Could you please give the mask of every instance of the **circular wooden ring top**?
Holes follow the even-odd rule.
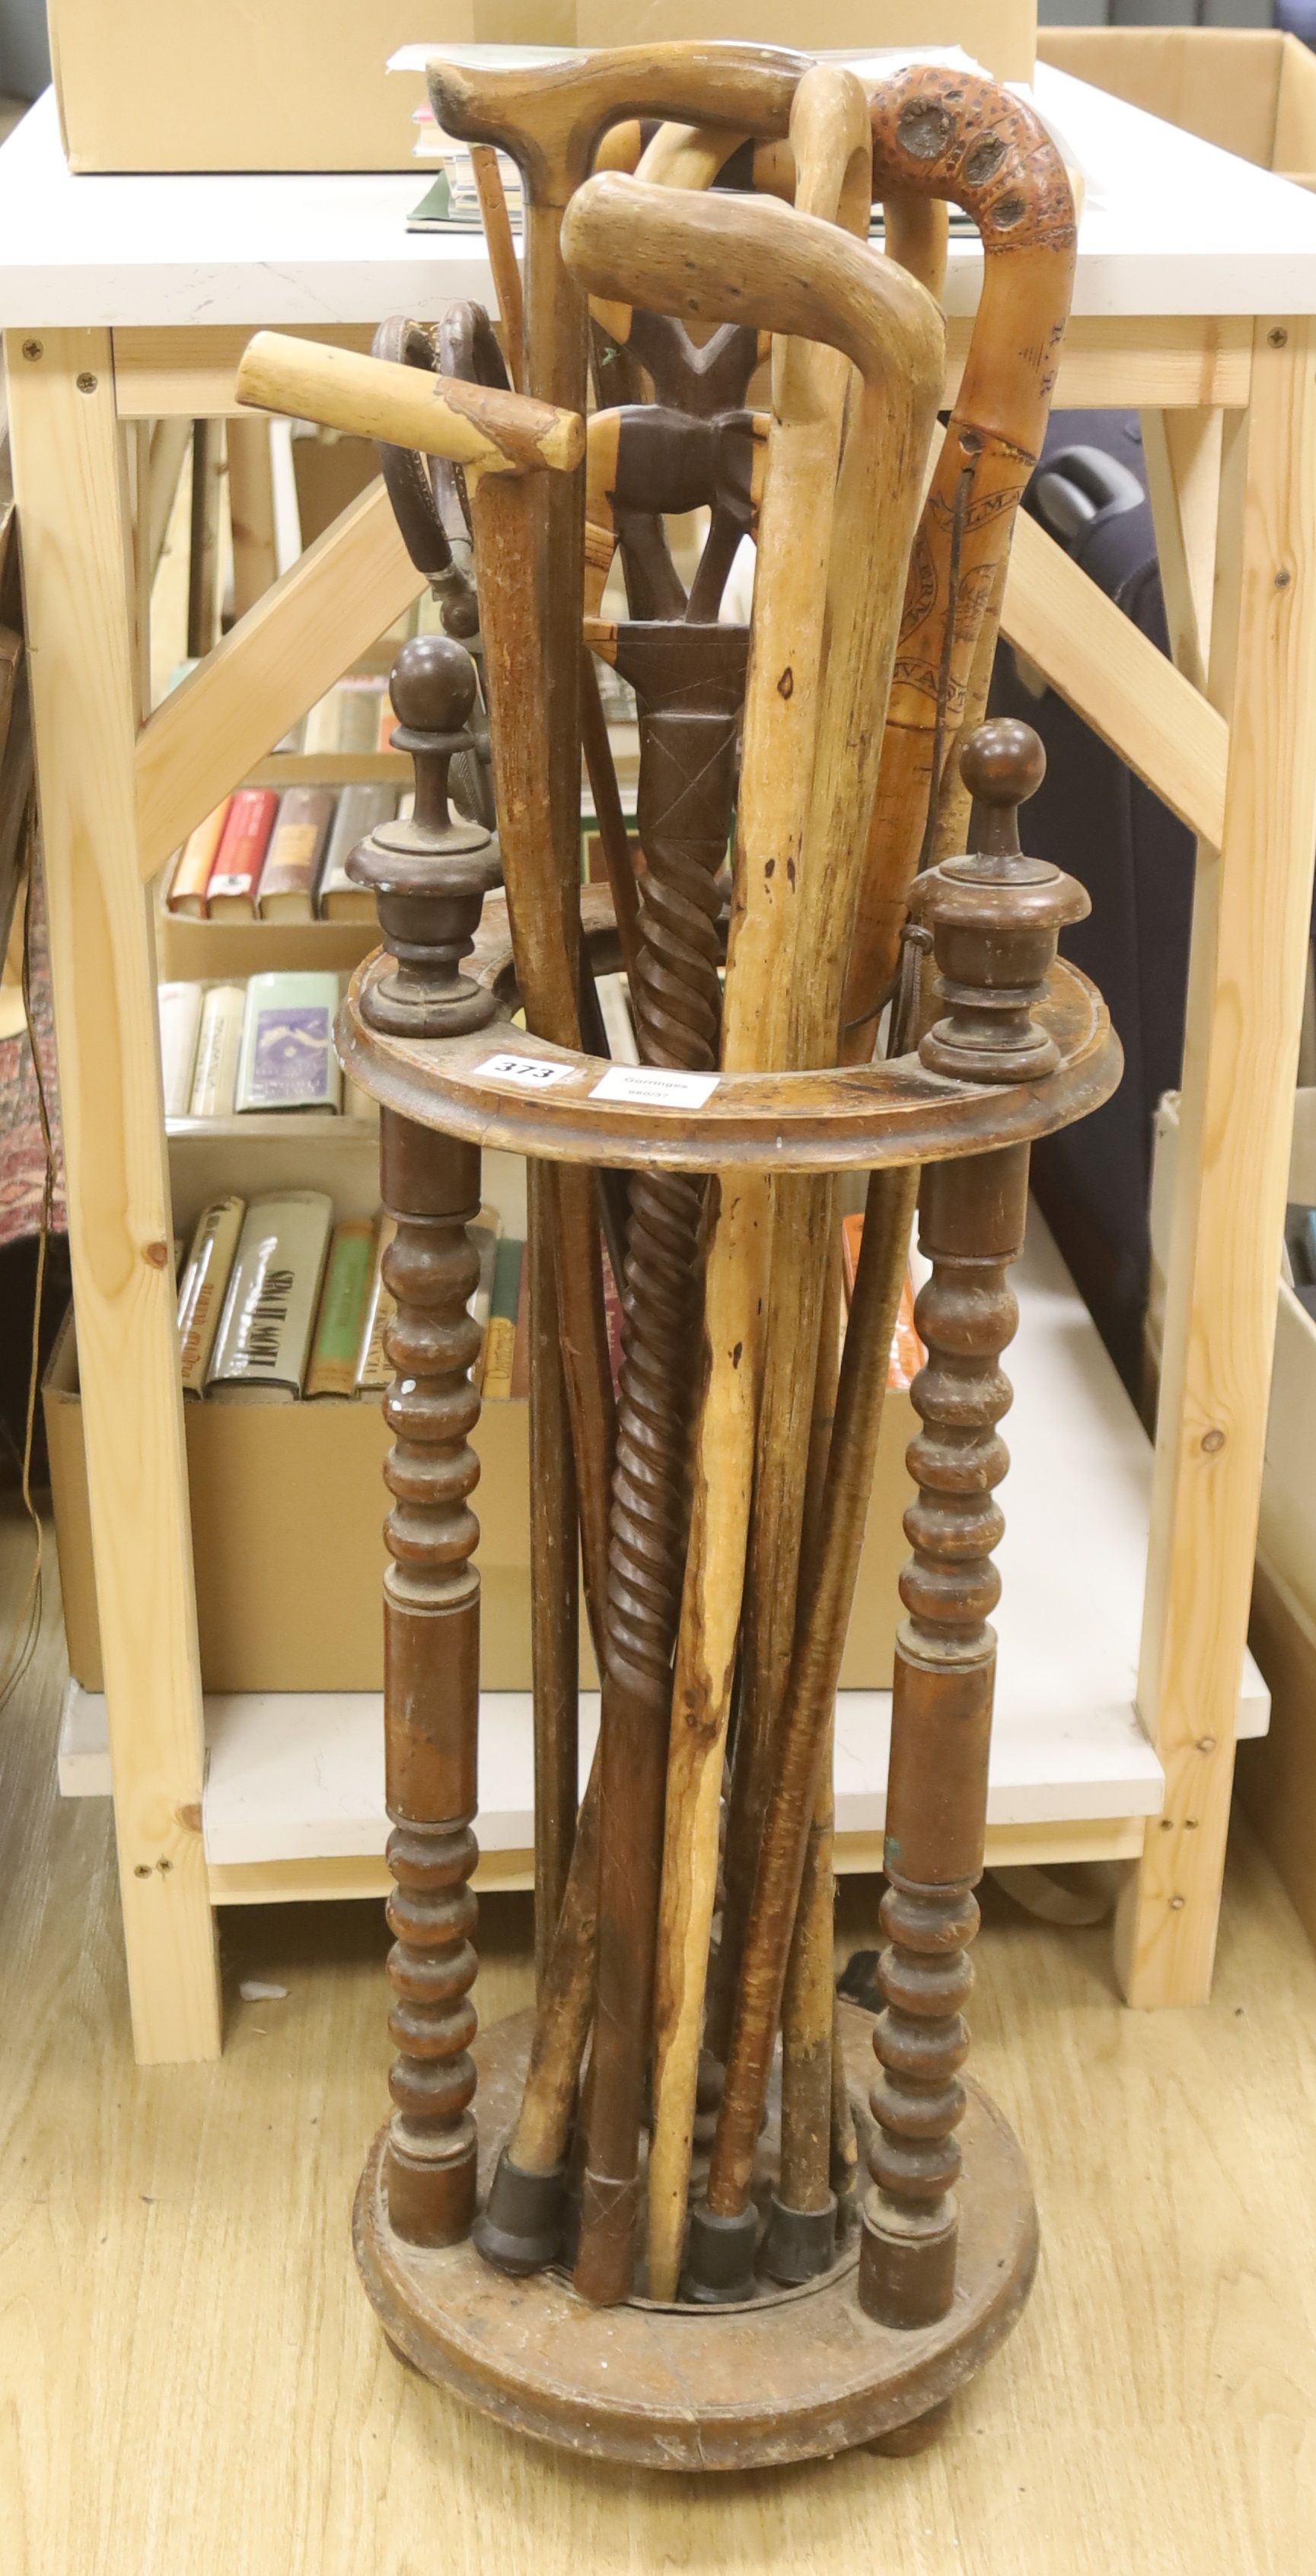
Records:
[[[376,954],[354,976],[339,1024],[338,1047],[347,1074],[385,1107],[417,1123],[472,1143],[545,1159],[632,1169],[821,1171],[936,1161],[1027,1141],[1069,1125],[1102,1103],[1118,1084],[1123,1054],[1094,985],[1069,964],[1054,965],[1037,1018],[1060,1053],[1058,1069],[1035,1080],[1001,1085],[964,1083],[933,1074],[913,1056],[853,1067],[785,1074],[670,1075],[653,1068],[628,1068],[552,1046],[500,1016],[478,1031],[433,1041],[380,1034],[362,1016],[362,1001],[393,962]]]
[[[392,2343],[421,2373],[511,2429],[593,2456],[655,2468],[744,2470],[835,2453],[876,2439],[931,2412],[979,2368],[1009,2332],[1026,2299],[1037,2257],[1036,2215],[1020,2148],[1000,2113],[972,2083],[964,2122],[957,2283],[951,2314],[935,2326],[908,2333],[876,2325],[860,2310],[853,2266],[780,2300],[732,2310],[589,2307],[556,2271],[514,2281],[488,2267],[469,2242],[438,2251],[417,2250],[391,2233],[382,2184],[384,2132],[374,2144],[359,2186],[354,2219],[355,2250],[366,2288]],[[528,2011],[481,2034],[475,2045],[482,2191],[518,2104],[534,2017]],[[872,2077],[871,2019],[852,2006],[842,2005],[847,2068],[856,2095]]]

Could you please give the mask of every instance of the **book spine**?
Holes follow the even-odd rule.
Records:
[[[183,1390],[186,1397],[202,1396],[245,1213],[245,1202],[238,1196],[227,1196],[210,1203],[197,1222],[179,1289],[178,1312]]]
[[[166,900],[168,910],[202,917],[205,911],[208,887],[231,809],[233,798],[225,798],[189,835],[177,858]]]
[[[238,1114],[340,1108],[342,1093],[342,1077],[332,1041],[339,996],[338,978],[330,973],[313,972],[266,973],[248,979],[235,1103]]]
[[[530,1292],[531,1264],[528,1255],[522,1259],[520,1275],[513,1358],[509,1395],[512,1400],[526,1400],[529,1394],[530,1360]]]
[[[601,1014],[612,1060],[617,1063],[638,1066],[641,1060],[633,1022],[626,979],[622,973],[609,973],[595,978]]]
[[[306,1370],[332,1220],[332,1205],[325,1193],[298,1190],[252,1202],[247,1210],[206,1384],[207,1395],[260,1394],[292,1398],[300,1394]]]
[[[204,999],[189,1109],[192,1118],[218,1118],[233,1113],[246,995],[242,985],[222,985],[209,988]]]
[[[159,985],[157,997],[159,1018],[164,1114],[168,1117],[187,1116],[190,1104],[202,1007],[202,988],[197,982],[172,982]]]
[[[501,1221],[496,1211],[482,1205],[479,1218],[468,1227],[469,1239],[479,1255],[480,1269],[478,1281],[468,1301],[467,1310],[479,1327],[481,1334],[480,1351],[469,1372],[471,1384],[478,1390],[482,1389],[499,1236],[501,1231]]]
[[[207,911],[213,918],[240,913],[255,918],[256,894],[279,800],[275,790],[249,789],[234,794],[207,888]]]
[[[519,1294],[524,1248],[522,1242],[509,1238],[498,1242],[490,1314],[485,1343],[482,1394],[484,1402],[510,1399]]]
[[[346,863],[355,847],[372,833],[377,825],[391,818],[396,810],[397,794],[387,786],[365,785],[347,787],[339,796],[319,884],[318,905],[323,916],[332,900],[349,901],[373,911],[375,899],[368,889],[355,886],[346,873]]]
[[[311,1357],[305,1384],[305,1398],[350,1397],[354,1389],[363,1317],[371,1282],[375,1227],[367,1217],[343,1219],[334,1230],[313,1336]]]
[[[333,793],[327,788],[308,787],[288,789],[281,800],[258,887],[257,908],[263,916],[269,906],[278,905],[286,917],[312,917],[316,879],[333,814]]]
[[[395,1221],[385,1213],[380,1219],[376,1235],[369,1297],[366,1308],[355,1378],[356,1391],[359,1395],[380,1394],[391,1382],[393,1371],[384,1349],[384,1334],[395,1310],[395,1303],[384,1281],[382,1267],[384,1255],[396,1231]]]

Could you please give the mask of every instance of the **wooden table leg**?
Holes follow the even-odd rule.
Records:
[[[150,913],[139,869],[135,803],[131,565],[108,333],[64,330],[5,338],[16,491],[23,529],[25,590],[85,1436],[134,2041],[139,2062],[209,2058],[220,2050],[220,1993],[200,1822],[204,1753]]]
[[[1128,2001],[1143,2006],[1206,2001],[1210,1988],[1233,1770],[1237,1698],[1251,1587],[1316,832],[1316,322],[1304,319],[1256,323],[1249,412],[1227,415],[1208,693],[1232,721],[1221,851],[1200,844],[1138,1702],[1167,1773],[1164,1814],[1148,1826],[1142,1861],[1125,1886],[1117,1918],[1117,1966]]]

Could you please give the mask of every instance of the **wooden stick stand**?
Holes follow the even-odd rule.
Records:
[[[972,853],[920,879],[913,908],[930,931],[945,1012],[910,1056],[836,1072],[722,1075],[697,1107],[600,1096],[605,1063],[532,1037],[510,1021],[517,1000],[504,912],[482,901],[494,871],[486,835],[448,819],[444,780],[472,700],[469,664],[459,645],[431,637],[403,647],[392,690],[419,776],[415,822],[383,827],[354,857],[351,872],[377,890],[386,949],[355,978],[340,1041],[349,1072],[381,1100],[383,1196],[398,1225],[386,1272],[394,1294],[386,1692],[395,2111],[369,2156],[357,2196],[354,2243],[366,2287],[394,2347],[428,2377],[517,2429],[601,2457],[666,2468],[749,2468],[869,2445],[908,2452],[936,2434],[949,2398],[1003,2340],[1026,2298],[1036,2257],[1036,2214],[1020,2149],[995,2107],[960,2075],[986,1811],[1000,1515],[992,1494],[1007,1465],[996,1425],[1010,1398],[998,1361],[1017,1320],[1007,1271],[1022,1242],[1030,1139],[1085,1113],[1114,1088],[1120,1056],[1098,997],[1078,973],[1054,962],[1057,929],[1086,905],[1072,881],[1019,853],[1013,808],[1035,783],[1027,727],[991,727],[964,762],[977,798]],[[590,2305],[542,2245],[542,2269],[499,2270],[470,2232],[519,2109],[535,2024],[527,2013],[476,2037],[473,2003],[478,1615],[469,1296],[476,1264],[466,1244],[486,1141],[544,1160],[654,1173],[924,1171],[919,1234],[932,1274],[916,1308],[929,1359],[914,1388],[922,1429],[909,1454],[916,1483],[895,1683],[887,1832],[883,2016],[842,2011],[842,2081],[866,2152],[871,2185],[861,2208],[845,2207],[826,2270],[786,2287],[754,2267],[759,2224],[780,2179],[781,2082],[771,2075],[743,2203],[730,2187],[737,2160],[714,2147],[706,2200],[692,2208],[691,2300]],[[851,1592],[843,1575],[806,1635],[784,1711],[784,1742],[828,1746],[808,1694],[828,1711]],[[765,2070],[787,1968],[783,1950],[762,2044],[735,2032],[727,2070],[751,2110],[754,2045]],[[844,1557],[845,1507],[824,1504],[820,1563]],[[724,2229],[734,2268],[713,2281],[697,2241]],[[831,1457],[860,1458],[838,1429],[855,1389],[846,1350]],[[785,1795],[807,1835],[818,1781],[801,1753],[803,1796]],[[870,1291],[861,1262],[850,1332]],[[547,1866],[561,1886],[562,1835]]]

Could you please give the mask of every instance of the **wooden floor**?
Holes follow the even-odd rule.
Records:
[[[658,2570],[944,2576],[1304,2576],[1316,2567],[1316,1962],[1272,1876],[1240,1834],[1231,1860],[1215,2003],[1202,2013],[1133,2017],[1114,2000],[1105,1933],[1044,1930],[988,1890],[975,2013],[976,2063],[1015,2120],[1031,2156],[1045,2233],[1042,2273],[1021,2330],[964,2399],[941,2447],[911,2463],[857,2456],[795,2471],[703,2482],[598,2471],[491,2431],[400,2368],[384,2346],[352,2270],[347,2213],[362,2151],[384,2103],[383,1933],[376,1906],[267,1909],[227,1916],[228,2051],[213,2068],[136,2072],[131,2061],[107,1807],[55,1799],[54,1734],[62,1662],[57,1621],[49,1620],[38,1661],[0,1725],[0,2561],[2,2576],[639,2576]],[[526,1899],[485,1901],[480,2004],[491,2017],[528,1997]],[[0,1631],[26,1543],[13,1522],[0,1525]],[[845,1892],[850,1939],[870,1929],[871,1889]],[[242,2003],[240,1978],[286,1984],[285,2002]]]

